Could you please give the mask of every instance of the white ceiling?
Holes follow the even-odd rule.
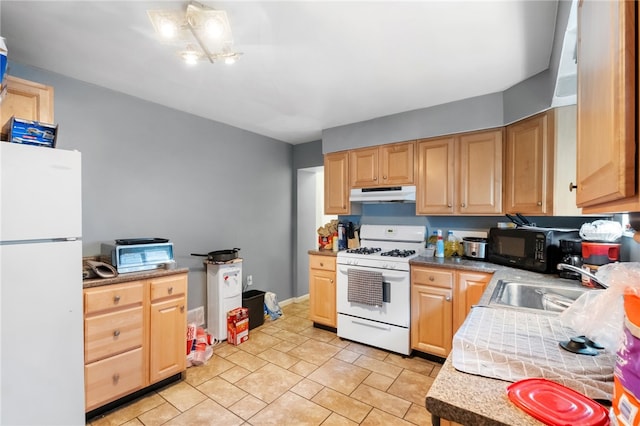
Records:
[[[320,139],[323,129],[504,90],[548,68],[551,54],[558,1],[530,0],[470,1],[201,1],[208,6],[227,11],[233,32],[235,49],[245,53],[235,65],[203,62],[194,67],[186,66],[171,47],[158,42],[146,12],[151,9],[184,9],[187,3],[172,1],[19,1],[1,0],[1,36],[6,38],[10,60],[48,70],[170,107],[294,144]]]

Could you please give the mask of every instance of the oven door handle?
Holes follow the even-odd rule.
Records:
[[[400,271],[396,271],[384,270],[383,275],[383,280],[388,282],[391,281],[401,281],[408,276],[408,272],[404,270],[404,273]],[[339,268],[338,270],[341,275],[348,276],[348,268],[343,269]],[[367,269],[357,268],[363,270],[371,270]]]
[[[352,320],[352,323],[378,329],[385,330],[390,330],[391,328],[390,326],[376,325],[369,323],[362,322],[357,320]]]

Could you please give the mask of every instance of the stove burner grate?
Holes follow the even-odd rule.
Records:
[[[362,254],[368,255],[370,254],[374,254],[381,251],[381,248],[380,248],[379,248],[359,247],[361,248],[349,249],[348,248],[347,253]]]
[[[408,257],[415,254],[415,250],[403,250],[395,249],[393,250],[381,253],[381,256],[400,257]]]

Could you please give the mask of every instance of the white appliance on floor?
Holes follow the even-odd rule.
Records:
[[[362,248],[340,251],[337,256],[337,309],[338,315],[337,336],[406,355],[410,354],[410,260],[418,256],[424,248],[425,226],[362,225],[360,232]],[[378,272],[382,274],[382,302],[380,306],[349,300],[349,270],[371,272]]]
[[[1,379],[0,402],[0,425],[85,425],[83,318],[81,216],[81,156],[80,152],[0,142],[0,340],[0,375]]]
[[[220,341],[227,339],[227,312],[231,310],[242,306],[242,262],[240,258],[233,261],[225,263],[216,263],[209,261],[205,261],[207,268],[207,326],[208,332],[216,339]]]

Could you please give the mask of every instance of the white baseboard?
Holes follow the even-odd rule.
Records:
[[[286,306],[292,303],[300,303],[305,301],[309,299],[309,294],[305,294],[305,295],[293,298],[291,298],[278,302],[282,306]]]

